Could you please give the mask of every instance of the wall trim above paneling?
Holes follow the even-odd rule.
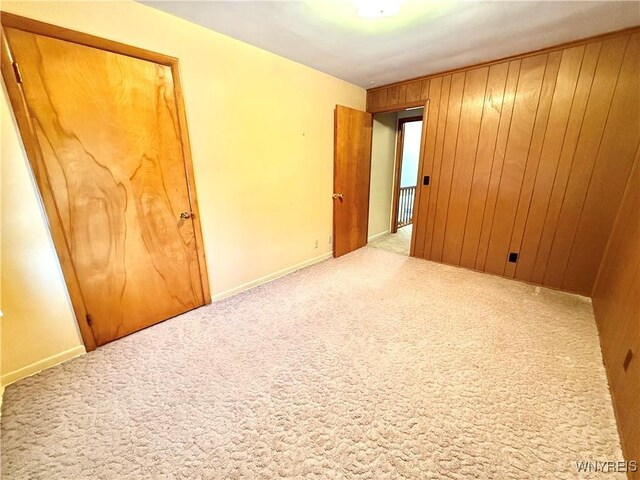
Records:
[[[428,86],[422,81],[457,73],[490,66],[497,64],[561,50],[568,48],[606,39],[620,35],[628,34],[640,31],[640,25],[590,37],[583,38],[545,48],[462,67],[433,73],[367,89],[367,111],[373,113],[380,113],[420,106],[428,99]]]

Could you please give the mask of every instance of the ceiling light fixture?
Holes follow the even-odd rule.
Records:
[[[400,6],[398,0],[361,0],[357,14],[361,17],[368,18],[377,18],[393,16],[399,12]]]

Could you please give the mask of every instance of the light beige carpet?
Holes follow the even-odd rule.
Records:
[[[368,246],[374,247],[404,255],[409,255],[410,251],[411,238],[412,234],[412,224],[400,228],[396,233],[389,233],[375,239],[368,243]]]
[[[7,387],[2,416],[2,474],[7,479],[420,479],[551,479],[598,478],[577,473],[573,461],[622,459],[590,302],[585,299],[366,247],[336,260],[329,260],[227,300],[168,321]],[[608,473],[600,478],[625,478]]]

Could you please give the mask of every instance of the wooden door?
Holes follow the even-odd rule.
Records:
[[[334,257],[340,256],[362,247],[367,244],[371,153],[372,127],[372,114],[338,105],[335,111],[334,180]]]
[[[188,144],[172,67],[123,54],[14,28],[7,28],[4,24],[3,64],[14,63],[13,79],[3,67],[3,73],[29,157],[38,181],[54,238],[87,348],[98,346],[204,304],[209,296],[203,257],[201,253],[199,224],[195,223],[195,197],[187,176],[191,166],[186,160]]]

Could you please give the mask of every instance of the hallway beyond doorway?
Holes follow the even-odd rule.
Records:
[[[397,140],[394,182],[393,191],[393,207],[391,232],[395,233],[398,229],[413,223],[413,209],[417,184],[418,170],[423,122],[423,116],[421,115],[399,118],[397,130]]]
[[[412,224],[399,228],[396,233],[388,233],[369,242],[368,245],[369,246],[408,256],[410,252],[411,239],[412,233]]]

